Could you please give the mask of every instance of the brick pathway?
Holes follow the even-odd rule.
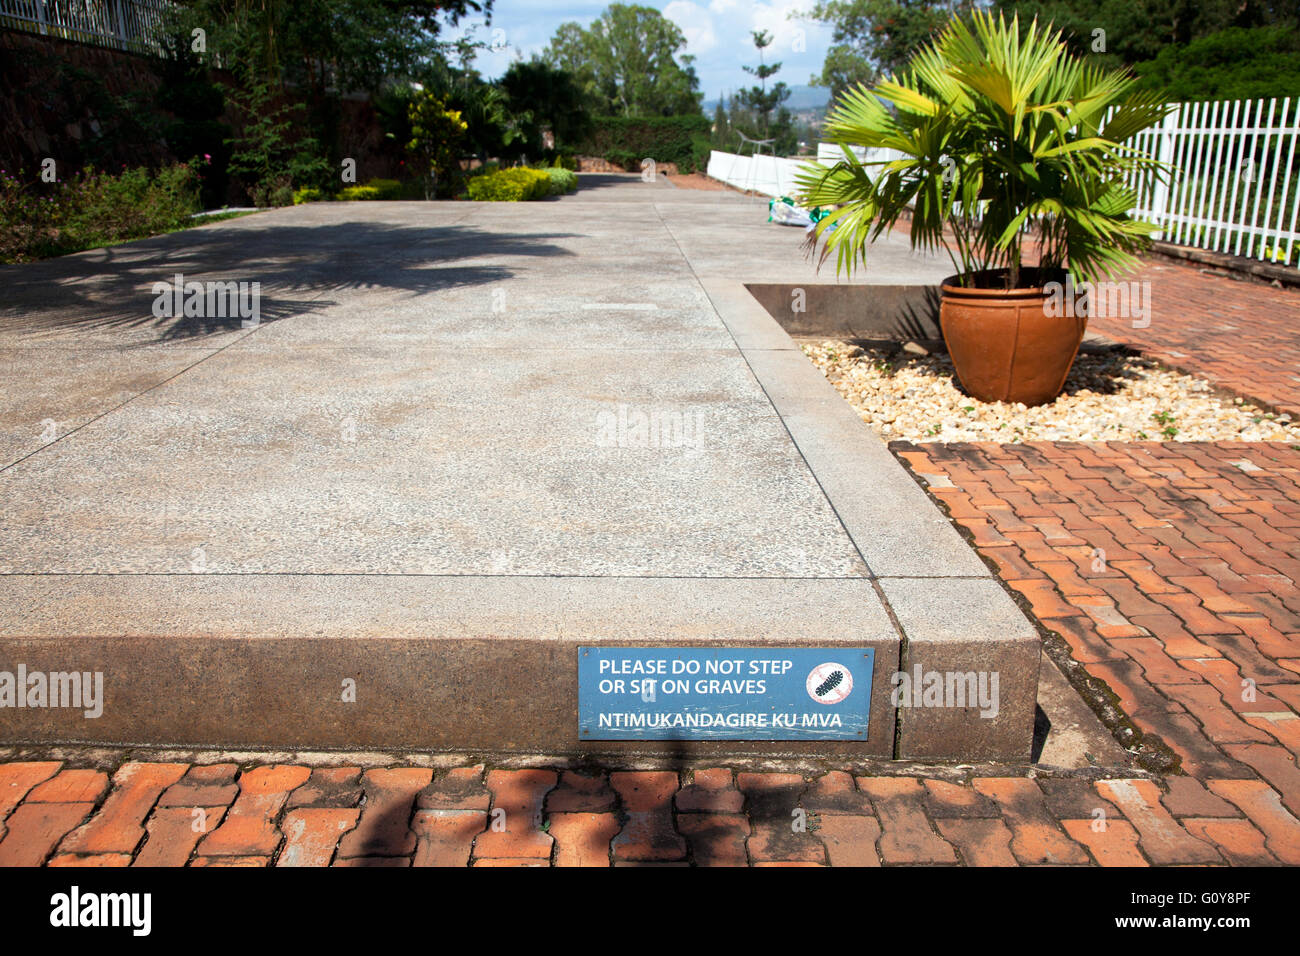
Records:
[[[1255,398],[1282,412],[1300,416],[1300,291],[1203,272],[1199,266],[1148,260],[1133,278],[1150,283],[1150,326],[1134,330],[1132,318],[1091,318],[1088,329],[1133,347],[1167,365],[1211,381],[1234,394]]]
[[[37,762],[0,765],[0,865],[101,866],[520,866],[705,865],[1058,864],[1300,863],[1300,825],[1267,785],[1253,779],[1214,779],[1208,791],[1186,777],[1169,780],[1167,790],[1149,779],[864,777],[837,770],[815,778],[783,773],[736,773],[726,768],[598,773],[546,769],[504,770],[477,766],[452,769],[259,766],[240,773],[235,765],[125,763],[114,774]]]
[[[1191,832],[1237,862],[1266,858],[1261,850],[1291,862],[1300,861],[1300,775],[1295,760],[1300,751],[1300,459],[1300,450],[1279,444],[1210,443],[895,445],[891,446],[906,461],[1038,620],[1057,636],[1090,677],[1104,682],[1139,730],[1171,748],[1187,776],[1169,776],[1165,805]],[[1225,800],[1247,814],[1230,823],[1209,812],[1227,810]],[[1098,784],[1102,792],[1115,792],[1115,784]]]

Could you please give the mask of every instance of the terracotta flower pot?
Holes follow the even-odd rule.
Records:
[[[1060,393],[1086,330],[1087,318],[1068,308],[1048,308],[1050,296],[1043,286],[1049,281],[1063,281],[1063,275],[1037,275],[1037,269],[1022,269],[1023,281],[1034,283],[1033,288],[1001,289],[1005,269],[974,273],[975,285],[960,286],[956,275],[941,284],[940,320],[942,332],[960,382],[973,397],[986,402],[1003,401],[1031,406],[1050,402]]]

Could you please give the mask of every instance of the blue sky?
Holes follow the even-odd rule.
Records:
[[[641,4],[657,8],[684,31],[688,41],[687,53],[694,54],[706,101],[755,82],[741,67],[758,62],[749,31],[764,28],[775,35],[775,41],[765,54],[768,61],[779,60],[783,68],[776,78],[792,85],[806,84],[811,75],[819,72],[830,40],[830,27],[806,20],[789,18],[789,14],[808,10],[813,0],[640,0]],[[482,28],[482,18],[471,18],[449,34],[453,37],[467,32],[489,43],[506,44],[500,53],[484,51],[475,64],[489,79],[500,75],[517,56],[526,59],[546,46],[559,24],[572,20],[588,26],[609,4],[609,0],[495,0],[491,29]]]

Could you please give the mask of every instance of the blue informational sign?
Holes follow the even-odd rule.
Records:
[[[874,654],[870,647],[637,647],[583,646],[579,648],[579,737],[590,740],[863,740],[867,738]]]

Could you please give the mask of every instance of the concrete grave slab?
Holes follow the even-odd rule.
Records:
[[[102,672],[104,712],[93,719],[66,707],[6,710],[1,742],[574,753],[670,752],[1024,758],[1038,670],[1036,639],[983,565],[919,488],[744,286],[744,282],[832,282],[804,257],[802,231],[766,224],[765,205],[730,193],[691,193],[620,176],[591,176],[577,195],[538,204],[396,203],[318,204],[279,210],[123,246],[0,271],[10,293],[0,313],[0,361],[13,368],[0,413],[0,669]],[[866,646],[876,651],[869,741],[844,743],[586,742],[577,739],[576,648],[597,645]],[[910,661],[969,660],[969,648],[1005,650],[1002,722],[895,713],[891,676]],[[262,283],[261,324],[155,319],[149,289],[175,275]],[[933,284],[950,266],[883,239],[867,282]],[[43,444],[29,434],[35,413],[80,426]],[[355,704],[340,696],[355,681]]]

